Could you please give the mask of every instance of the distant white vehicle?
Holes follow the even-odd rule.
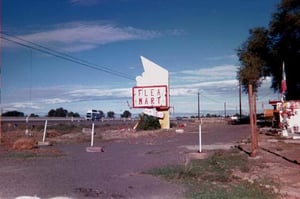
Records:
[[[231,116],[230,119],[233,120],[238,120],[238,117],[236,116]]]
[[[87,110],[86,116],[86,120],[93,120],[91,121],[100,120],[101,119],[101,115],[99,111],[95,110],[89,110],[88,112]]]
[[[231,116],[228,121],[228,124],[237,124],[239,120],[238,116]]]

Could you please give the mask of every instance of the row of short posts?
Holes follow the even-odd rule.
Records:
[[[91,138],[90,147],[87,147],[86,150],[88,152],[103,152],[103,148],[101,147],[94,147],[94,135],[95,130],[94,130],[95,125],[96,124],[92,123],[91,134]],[[46,137],[47,127],[48,122],[46,119],[45,121],[43,135],[42,142],[38,142],[38,145],[42,145],[42,146],[46,145],[50,145],[50,143],[45,141]],[[199,125],[199,153],[203,152],[202,151],[202,120]],[[28,133],[28,129],[26,127],[26,133]],[[27,121],[26,122],[27,124]]]
[[[103,152],[103,148],[101,147],[94,147],[94,135],[95,133],[94,128],[95,124],[93,123],[92,122],[91,137],[90,147],[87,147],[86,150],[88,152]],[[47,130],[48,120],[45,120],[44,128],[43,132],[43,136],[42,141],[40,141],[38,142],[38,146],[47,146],[51,145],[50,142],[46,142],[45,139],[46,141],[46,136]],[[29,134],[28,125],[28,120],[26,117],[26,127],[25,134],[27,135]]]

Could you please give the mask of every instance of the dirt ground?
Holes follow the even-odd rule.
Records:
[[[245,174],[241,174],[240,178],[241,177],[250,181],[254,181],[258,179],[262,180],[267,178],[272,180],[279,185],[278,190],[275,190],[282,194],[283,198],[288,199],[300,199],[300,140],[295,140],[288,137],[283,137],[276,132],[272,132],[267,128],[263,128],[259,130],[259,148],[257,152],[257,156],[251,159],[253,159],[260,162],[259,166],[254,166],[249,173]],[[250,153],[251,149],[251,143],[248,142],[239,144],[240,149]]]
[[[256,161],[260,162],[259,166],[253,166],[249,173],[236,173],[236,175],[250,181],[263,180],[268,178],[279,184],[276,191],[280,192],[285,199],[300,199],[300,140],[280,136],[279,134],[267,128],[262,128],[258,130],[259,142],[259,148],[256,157],[250,158]],[[140,136],[144,136],[150,139],[156,136],[168,136],[169,133],[173,133],[180,128],[186,131],[193,131],[197,132],[198,128],[198,124],[191,122],[184,122],[177,127],[169,130],[159,130],[135,132],[132,128],[95,128],[95,140],[99,140],[128,139]],[[29,138],[34,140],[35,145],[42,141],[43,128],[31,130],[26,136],[24,129],[10,127],[4,129],[2,132],[2,136],[0,152],[7,152],[14,151],[14,143],[21,138]],[[51,143],[77,143],[90,141],[90,129],[84,128],[79,131],[76,128],[71,130],[67,133],[63,133],[53,129],[48,130],[46,140]],[[59,154],[60,152],[51,148],[39,148],[34,146],[30,151],[37,153],[44,153]],[[251,150],[251,144],[248,140],[244,140],[237,146],[248,154]]]

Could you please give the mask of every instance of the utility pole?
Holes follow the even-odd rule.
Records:
[[[250,114],[249,115],[250,119],[251,137],[251,151],[250,156],[252,157],[256,157],[257,153],[258,143],[258,138],[256,126],[256,115],[255,110],[256,106],[255,99],[255,94],[253,94],[253,88],[252,84],[249,84],[248,87],[249,105],[249,110]]]
[[[224,102],[224,117],[226,118],[227,113],[226,112],[226,102]]]
[[[241,97],[242,87],[241,89],[242,86],[240,80],[239,83],[239,116],[241,119],[242,113],[242,108],[241,101]]]

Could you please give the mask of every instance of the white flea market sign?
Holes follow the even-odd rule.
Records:
[[[168,107],[168,95],[167,86],[163,85],[161,86],[137,86],[132,88],[133,102],[133,108],[153,108],[164,107]]]

